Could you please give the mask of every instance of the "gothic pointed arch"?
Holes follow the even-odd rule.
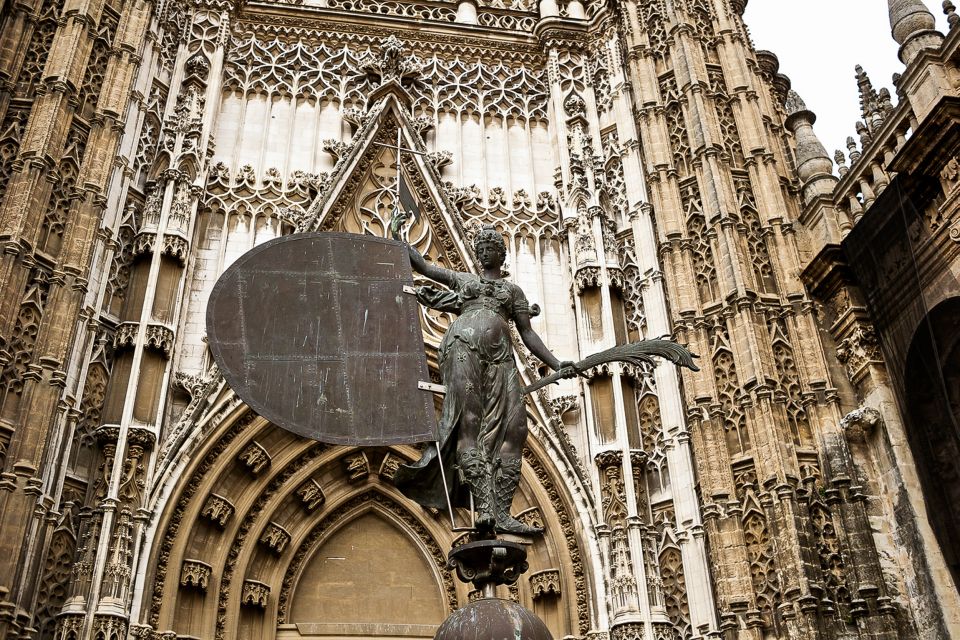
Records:
[[[960,297],[952,297],[935,306],[918,326],[911,341],[904,369],[906,414],[908,421],[907,435],[919,474],[930,522],[953,579],[955,588],[960,588],[960,478],[956,462],[960,453]]]
[[[391,592],[416,590],[422,610],[436,624],[403,629],[414,637],[431,637],[441,619],[473,597],[469,586],[456,582],[446,566],[446,553],[456,541],[447,514],[427,510],[406,499],[391,483],[398,464],[415,460],[420,453],[412,445],[372,448],[340,447],[314,442],[284,431],[249,411],[223,383],[208,379],[197,395],[206,394],[181,434],[170,434],[179,446],[161,449],[157,485],[149,500],[158,517],[151,545],[145,551],[144,597],[139,619],[155,631],[194,637],[322,638],[343,630],[298,613],[310,608],[311,597],[337,579],[317,564],[320,552],[344,548],[342,532],[362,536],[354,542],[369,551],[384,543],[403,553],[378,554],[368,579],[379,585],[399,574]],[[530,572],[500,594],[536,608],[557,636],[586,633],[595,619],[596,568],[591,561],[595,553],[580,514],[589,512],[585,491],[570,493],[565,470],[550,451],[557,446],[550,428],[538,420],[524,456],[526,462],[513,510],[525,522],[546,526],[548,533],[529,547]],[[413,624],[400,610],[380,630]],[[360,579],[350,589],[371,584]],[[375,638],[375,628],[363,626]]]

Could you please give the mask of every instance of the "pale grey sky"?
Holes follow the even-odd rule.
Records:
[[[861,118],[854,66],[859,63],[869,75],[876,90],[887,86],[896,101],[891,79],[893,73],[902,71],[903,66],[897,56],[898,46],[890,34],[887,0],[805,0],[801,2],[788,2],[784,0],[750,0],[744,17],[757,48],[772,51],[780,61],[780,71],[791,78],[792,86],[817,116],[815,131],[831,157],[836,149],[845,149],[846,136],[855,136],[855,122]],[[938,0],[924,0],[937,20],[937,29],[946,34],[947,24]]]

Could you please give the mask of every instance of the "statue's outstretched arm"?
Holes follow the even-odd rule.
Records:
[[[418,273],[449,287],[453,287],[455,272],[427,262],[423,255],[407,242],[403,238],[400,231],[408,218],[407,214],[397,210],[393,216],[390,226],[390,232],[394,240],[402,242],[407,246],[412,268]]]
[[[562,363],[546,346],[540,337],[531,326],[529,314],[524,312],[517,312],[514,318],[518,332],[524,344],[533,354],[554,371],[560,370],[566,363]]]
[[[427,262],[423,255],[408,243],[407,247],[410,258],[412,268],[418,273],[449,287],[453,286],[455,272]]]

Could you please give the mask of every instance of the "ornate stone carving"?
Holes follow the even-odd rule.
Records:
[[[945,193],[950,194],[960,185],[960,159],[953,157],[946,164],[940,172],[940,177]]]
[[[568,394],[555,397],[550,400],[550,408],[558,417],[562,417],[567,412],[579,409],[580,405],[580,399],[579,395],[573,394]]]
[[[848,413],[841,421],[840,425],[849,441],[853,442],[864,442],[874,434],[883,424],[883,416],[879,411],[871,407],[864,406]]]
[[[526,525],[534,528],[543,529],[544,527],[544,521],[543,516],[539,508],[535,507],[532,507],[523,511],[516,516],[517,520],[518,520]]]
[[[269,585],[252,579],[244,579],[241,591],[241,605],[263,609],[266,609],[269,594],[271,590]]]
[[[379,76],[381,85],[393,81],[400,82],[404,79],[419,76],[423,71],[425,64],[420,58],[414,55],[403,56],[404,44],[397,37],[391,36],[382,42],[379,58],[368,52],[361,56],[358,62],[359,68],[365,72]]]
[[[269,522],[264,529],[258,541],[278,556],[285,550],[291,539],[289,532],[285,528],[274,522]]]
[[[201,512],[201,516],[205,517],[221,528],[224,528],[235,510],[234,505],[226,498],[217,494],[211,493],[208,497]]]
[[[145,340],[145,347],[161,351],[165,356],[170,357],[174,343],[174,334],[172,330],[166,326],[154,324],[147,325]]]
[[[308,480],[297,489],[296,493],[307,511],[312,511],[325,502],[325,496],[321,486],[316,480],[312,478]]]
[[[174,375],[174,381],[176,386],[184,390],[190,397],[192,402],[198,401],[205,397],[211,390],[211,386],[215,383],[219,381],[219,372],[215,363],[205,374],[201,373],[191,374],[184,372],[176,372]]]
[[[871,362],[878,362],[882,360],[879,342],[873,327],[867,324],[858,324],[850,335],[838,342],[836,354],[838,360],[844,364],[849,378],[854,382],[858,380],[860,372]]]
[[[135,344],[137,333],[139,329],[139,323],[135,322],[125,322],[118,326],[114,334],[113,347],[116,350],[131,347]]]
[[[323,141],[322,146],[323,150],[330,154],[338,161],[349,153],[353,145],[333,139],[327,139]]]
[[[185,559],[181,565],[180,584],[183,587],[191,587],[206,593],[209,585],[212,569],[210,565],[201,561],[192,559]]]
[[[405,462],[405,460],[394,454],[388,452],[384,457],[381,463],[378,473],[382,478],[392,481],[399,466]]]
[[[426,159],[435,169],[439,170],[443,167],[450,164],[453,158],[453,153],[449,151],[436,151],[427,154]]]
[[[557,569],[547,569],[531,574],[529,577],[530,586],[533,599],[535,600],[549,596],[557,597],[561,595],[561,588],[560,571]]]
[[[271,458],[265,449],[257,442],[251,441],[238,456],[238,460],[248,468],[253,475],[257,475],[262,471],[270,464]]]
[[[645,640],[645,634],[644,625],[641,623],[626,623],[615,625],[612,629],[610,633],[611,640]]]
[[[362,480],[369,476],[370,472],[370,468],[369,461],[365,452],[359,450],[344,456],[341,460],[346,474],[350,482],[357,482]]]

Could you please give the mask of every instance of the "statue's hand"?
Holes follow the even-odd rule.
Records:
[[[577,368],[576,364],[572,361],[561,361],[557,370],[561,377],[562,378],[572,378],[583,374],[583,372]]]
[[[392,238],[398,241],[403,241],[401,234],[401,230],[407,221],[408,219],[408,215],[398,208],[395,211],[391,219],[389,229]]]

